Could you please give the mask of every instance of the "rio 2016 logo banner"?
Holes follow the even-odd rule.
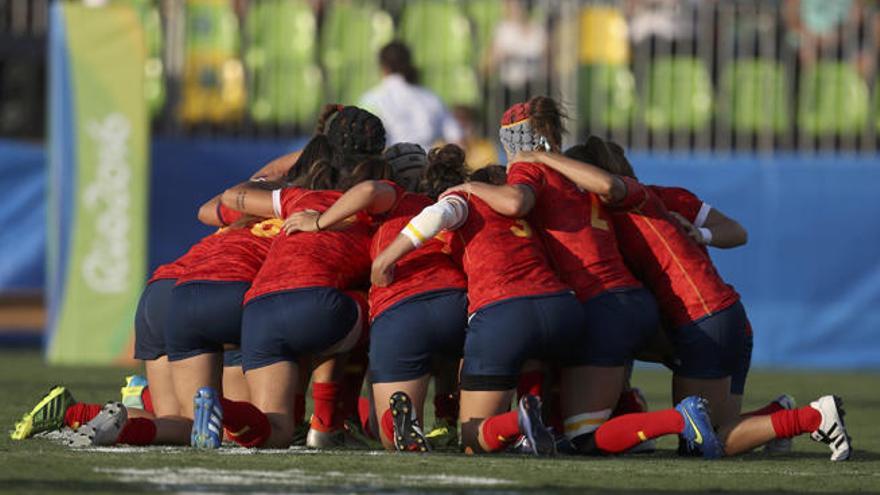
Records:
[[[49,336],[46,355],[51,362],[70,364],[111,364],[131,359],[134,314],[145,277],[146,266],[148,115],[144,92],[145,50],[143,32],[137,12],[129,5],[116,3],[94,8],[71,2],[56,2],[51,6],[49,46],[50,81],[49,128],[48,311]]]

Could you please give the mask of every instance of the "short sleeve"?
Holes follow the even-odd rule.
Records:
[[[507,184],[512,186],[517,185],[525,185],[532,189],[536,196],[540,195],[546,183],[546,177],[542,166],[536,163],[522,162],[518,162],[508,166]]]
[[[625,211],[637,209],[644,205],[648,197],[648,191],[646,187],[633,178],[627,177],[619,176],[626,188],[626,195],[620,200],[606,205],[610,210]]]
[[[703,226],[712,208],[709,204],[704,202],[697,196],[687,189],[676,187],[670,187],[650,186],[651,190],[660,198],[667,210],[680,214],[698,228]]]

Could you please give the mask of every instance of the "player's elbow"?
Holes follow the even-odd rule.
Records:
[[[737,222],[733,222],[732,234],[733,247],[740,246],[747,244],[748,240],[748,231]]]
[[[534,198],[517,188],[513,194],[511,194],[507,201],[503,202],[501,206],[503,211],[497,212],[507,216],[517,218],[526,216],[531,210],[534,204]]]
[[[216,201],[210,201],[201,206],[198,212],[198,220],[205,225],[216,226],[221,226],[221,222],[217,214],[217,207],[218,205]]]
[[[237,210],[236,205],[236,199],[239,192],[238,187],[234,187],[224,191],[221,195],[220,200],[223,206],[232,209]]]

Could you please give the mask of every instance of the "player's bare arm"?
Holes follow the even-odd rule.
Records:
[[[279,180],[284,176],[297,160],[301,154],[301,151],[297,151],[283,155],[274,159],[262,167],[251,176],[251,180],[260,178],[271,181]]]
[[[380,214],[388,212],[394,205],[397,198],[397,193],[391,185],[380,181],[364,181],[351,188],[323,213],[315,211],[305,211],[292,214],[284,221],[284,230],[289,234],[297,231],[312,232],[331,228],[340,222],[361,211],[366,211],[371,214]]]
[[[567,157],[557,153],[530,151],[518,154],[514,159],[515,161],[532,162],[540,162],[555,170],[577,184],[581,188],[599,195],[604,202],[611,203],[622,200],[626,195],[626,186],[619,177],[597,167]]]
[[[198,215],[198,220],[202,223],[206,225],[219,227],[224,225],[218,211],[221,203],[221,194],[218,194],[205,203],[199,208]]]
[[[488,204],[497,213],[510,217],[518,218],[526,216],[535,205],[535,197],[533,191],[526,185],[495,185],[479,182],[468,182],[448,189],[440,196],[442,197],[454,192],[459,192],[467,195],[472,194],[478,197]]]
[[[707,229],[711,235],[706,245],[724,249],[728,249],[738,247],[746,244],[748,240],[748,232],[739,222],[727,216],[716,208],[712,208],[700,230],[705,234],[701,229]]]
[[[221,196],[221,203],[228,208],[255,216],[270,218],[275,216],[271,190],[266,190],[265,183],[248,181],[237,185],[223,192]]]

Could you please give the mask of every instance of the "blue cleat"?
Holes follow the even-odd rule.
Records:
[[[223,412],[218,393],[211,387],[201,387],[194,397],[194,418],[191,436],[191,446],[198,449],[215,449],[221,446],[223,435]]]
[[[526,440],[525,444],[532,454],[539,456],[552,456],[556,454],[556,446],[554,437],[550,430],[544,426],[541,417],[541,403],[538,397],[531,395],[526,395],[521,398],[518,407],[518,420],[520,431],[524,436]]]
[[[690,396],[681,401],[675,408],[682,416],[685,426],[681,436],[685,441],[688,449],[692,451],[701,451],[704,459],[716,459],[723,456],[723,448],[716,436],[708,413],[706,400],[696,396]]]

